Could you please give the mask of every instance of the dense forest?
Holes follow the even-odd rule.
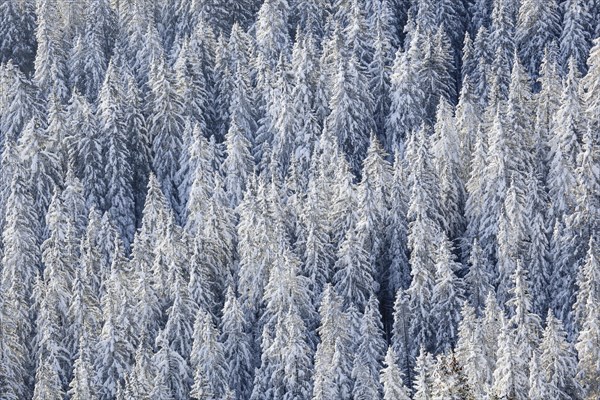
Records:
[[[0,0],[0,400],[177,400],[537,400],[600,400],[600,38],[600,0]]]

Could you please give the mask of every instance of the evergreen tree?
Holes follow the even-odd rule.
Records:
[[[561,100],[561,105],[555,116],[553,136],[550,141],[551,148],[550,157],[550,167],[548,179],[549,193],[553,205],[551,211],[555,218],[571,213],[575,204],[576,168],[576,159],[580,149],[579,141],[582,134],[582,123],[581,106],[578,89],[579,74],[573,61],[571,59],[568,75],[565,82]]]
[[[92,106],[81,95],[74,93],[71,98],[71,102],[68,109],[69,115],[68,126],[71,134],[70,138],[69,158],[74,164],[75,173],[81,180],[84,187],[84,194],[88,208],[94,206],[100,209],[105,209],[105,204],[106,182],[104,181],[103,172],[104,165],[103,154],[103,143],[101,131],[99,129],[97,119],[92,110]]]
[[[155,374],[153,392],[154,398],[184,398],[188,396],[191,380],[190,369],[186,360],[169,342],[168,334],[166,330],[160,332],[157,337],[156,344],[157,351],[152,358],[152,362],[155,368]],[[157,392],[162,393],[159,397]]]
[[[590,5],[585,2],[578,0],[570,0],[563,3],[564,11],[562,30],[560,37],[560,61],[562,66],[567,66],[570,59],[574,58],[576,64],[580,72],[583,73],[587,70],[586,61],[591,45],[591,24],[592,18],[590,13],[591,9]]]
[[[587,60],[588,71],[581,83],[582,98],[585,111],[589,120],[593,127],[597,127],[600,122],[600,116],[597,111],[598,100],[597,99],[597,94],[600,89],[597,78],[600,71],[600,40],[594,39],[592,48],[590,50]]]
[[[386,135],[385,146],[390,151],[396,148],[402,149],[405,141],[411,133],[420,126],[424,117],[424,112],[423,108],[425,95],[421,86],[417,84],[418,74],[418,67],[415,60],[412,59],[410,53],[399,50],[396,54],[390,77],[391,86],[390,91],[391,104],[385,127]]]
[[[32,70],[36,47],[34,31],[35,29],[35,3],[32,1],[23,2],[9,1],[5,1],[0,8],[3,23],[0,26],[0,34],[3,39],[0,43],[0,54],[2,54],[0,61],[3,64],[12,60],[24,71],[28,72]]]
[[[491,382],[491,371],[486,368],[487,360],[486,360],[482,343],[483,339],[481,320],[477,318],[475,309],[466,303],[462,309],[462,319],[459,324],[458,329],[458,339],[455,351],[456,359],[462,368],[466,381],[473,391],[473,395],[477,398],[485,395],[488,383]]]
[[[526,0],[521,3],[518,14],[518,20],[516,30],[516,37],[521,58],[525,66],[531,75],[535,75],[539,68],[541,62],[542,52],[546,45],[552,41],[558,39],[560,32],[560,16],[557,2],[552,0],[550,1]]]
[[[32,82],[10,60],[6,65],[6,89],[4,89],[6,98],[3,103],[2,111],[0,119],[0,127],[5,137],[2,142],[9,140],[17,140],[23,129],[31,118],[42,116],[42,106],[38,98],[38,94],[36,89]],[[4,5],[10,5],[13,1],[5,1]]]
[[[387,214],[385,242],[388,249],[387,254],[387,258],[390,263],[387,270],[383,272],[383,287],[392,295],[401,288],[407,288],[410,281],[410,270],[408,262],[408,250],[407,246],[408,224],[406,215],[408,206],[407,201],[406,188],[404,178],[404,170],[400,156],[396,154],[394,159],[393,172],[389,189],[388,204],[390,209]]]
[[[460,312],[463,295],[464,290],[462,280],[455,275],[461,269],[461,265],[454,260],[451,244],[444,236],[439,244],[439,248],[435,258],[435,282],[432,292],[432,300],[433,306],[431,311],[435,326],[434,333],[436,340],[435,346],[436,352],[443,353],[453,348],[456,342],[457,334],[457,327],[460,320]]]
[[[334,268],[336,272],[333,277],[334,286],[336,290],[344,299],[344,303],[348,306],[353,304],[361,310],[366,306],[369,296],[377,290],[377,284],[373,276],[372,266],[369,261],[368,255],[359,242],[356,232],[351,227],[342,243],[338,253],[338,259],[335,264]]]
[[[221,340],[227,365],[228,387],[234,392],[237,397],[246,398],[250,393],[250,385],[252,381],[254,363],[251,342],[251,338],[248,332],[247,319],[237,297],[230,286],[227,292],[221,323]]]
[[[159,56],[152,63],[149,84],[151,91],[151,106],[152,112],[148,122],[149,134],[152,141],[152,150],[153,154],[152,165],[165,195],[172,207],[178,207],[178,202],[176,174],[179,168],[179,164],[182,142],[181,134],[184,126],[183,119],[183,100],[177,92],[171,76],[171,71],[166,64],[164,57]]]
[[[135,347],[132,330],[133,320],[131,313],[131,302],[130,295],[126,290],[127,279],[125,279],[127,263],[123,255],[122,245],[117,237],[114,247],[115,251],[110,271],[110,275],[106,284],[106,293],[102,299],[103,318],[104,322],[99,339],[96,346],[96,357],[95,361],[96,379],[98,387],[98,398],[103,399],[110,399],[114,398],[127,373],[131,367],[131,360]]]
[[[439,355],[433,372],[434,386],[432,393],[432,399],[473,399],[474,396],[461,367],[453,353],[443,355]]]
[[[408,388],[403,383],[404,378],[402,370],[398,366],[396,362],[396,357],[392,348],[389,346],[384,361],[384,367],[381,372],[380,376],[380,380],[383,386],[383,400],[410,400],[410,393]]]
[[[190,394],[192,398],[200,399],[211,398],[221,398],[227,387],[227,366],[223,346],[219,339],[219,334],[210,315],[203,310],[199,310],[195,318],[193,337],[193,345],[190,357],[190,363],[193,369],[193,383]]]
[[[285,58],[291,50],[288,21],[290,11],[290,7],[287,0],[268,0],[263,3],[258,12],[256,22],[256,39],[258,47],[262,53],[267,63],[273,67],[282,54]]]
[[[594,350],[596,344],[600,338],[600,325],[598,322],[600,318],[600,308],[596,299],[595,301],[593,296],[589,296],[586,303],[586,317],[584,322],[578,335],[575,347],[578,353],[577,379],[583,390],[583,398],[588,399],[592,399],[596,397],[600,394],[600,383],[598,379],[600,362],[597,354]]]
[[[34,280],[41,262],[41,255],[39,249],[39,220],[36,214],[33,197],[26,186],[24,177],[27,173],[18,162],[12,180],[10,193],[6,206],[13,210],[6,222],[2,236],[3,248],[1,289],[3,294],[0,298],[0,333],[1,359],[0,378],[1,390],[7,397],[16,399],[31,395],[29,384],[33,379],[30,370],[31,363],[29,343],[31,339],[32,329],[29,310]]]
[[[243,197],[247,182],[253,170],[252,156],[250,152],[250,144],[248,140],[237,124],[236,120],[232,120],[231,124],[226,136],[226,149],[227,155],[221,167],[222,174],[225,176],[224,180],[224,184],[229,200],[229,205],[233,208],[237,207],[240,203]]]
[[[23,162],[25,167],[31,171],[27,176],[29,188],[34,197],[36,210],[41,222],[47,211],[51,198],[56,186],[60,187],[61,181],[61,167],[59,159],[56,154],[51,150],[54,144],[44,130],[44,127],[39,119],[35,118],[30,120],[24,129],[18,143],[21,161]]]
[[[579,395],[579,386],[575,379],[576,369],[576,360],[575,353],[568,341],[561,321],[554,317],[551,310],[546,319],[546,328],[544,329],[539,348],[541,353],[539,362],[541,366],[541,377],[544,387],[543,398],[549,398],[564,399],[577,398]]]
[[[352,55],[346,64],[339,60],[333,83],[332,95],[329,104],[331,111],[326,121],[327,128],[337,139],[340,147],[346,155],[353,171],[358,171],[368,147],[368,136],[375,127],[373,117],[373,99],[368,93],[368,82],[366,77],[360,69],[358,59]]]
[[[149,397],[153,388],[152,382],[154,373],[150,350],[146,338],[142,337],[135,354],[135,363],[132,370],[126,377],[125,394],[125,398],[132,398]]]
[[[418,357],[416,358],[415,369],[415,380],[413,386],[414,390],[413,399],[418,400],[425,400],[432,399],[433,385],[433,380],[432,373],[435,363],[433,356],[422,347],[421,348]]]
[[[491,389],[493,395],[499,398],[527,399],[528,389],[528,372],[526,368],[523,368],[523,362],[527,363],[527,361],[520,358],[521,355],[517,353],[516,340],[513,332],[502,315],[501,322],[501,328],[498,340],[498,347],[496,367],[494,371],[494,382]]]
[[[60,100],[66,100],[69,92],[67,86],[66,73],[66,64],[65,43],[63,42],[62,31],[58,26],[60,18],[60,11],[56,2],[45,0],[36,0],[36,14],[38,17],[37,26],[35,32],[37,47],[35,55],[35,65],[34,82],[41,88],[46,96],[52,91]]]
[[[52,352],[40,359],[36,371],[36,379],[32,400],[40,400],[44,399],[57,400],[63,399],[65,394],[60,380],[58,361],[56,355]]]
[[[385,341],[383,337],[383,327],[379,310],[379,305],[375,296],[371,295],[366,305],[364,313],[361,320],[360,331],[360,337],[352,371],[352,375],[355,380],[353,391],[353,397],[356,399],[369,399],[380,398],[383,389],[378,378],[384,356],[385,346]]]
[[[600,271],[600,265],[596,253],[596,247],[595,237],[591,237],[589,243],[585,263],[579,267],[576,284],[577,286],[577,299],[573,306],[573,311],[576,331],[580,330],[587,318],[587,306],[588,298],[596,299],[600,294],[600,286],[597,284]]]
[[[171,306],[167,311],[167,322],[160,334],[165,342],[164,345],[169,347],[167,351],[171,351],[175,352],[184,359],[188,359],[192,346],[193,322],[197,309],[197,305],[190,297],[188,286],[183,282],[184,277],[176,276],[175,283],[170,290],[173,301]],[[181,376],[182,384],[177,384],[178,389],[172,386],[176,383],[171,383],[173,390],[177,393],[185,388],[185,379]]]
[[[362,177],[357,189],[359,207],[359,218],[357,224],[357,229],[360,233],[363,246],[369,255],[370,263],[374,269],[375,278],[380,281],[384,273],[383,260],[383,246],[385,235],[383,228],[387,219],[389,184],[392,178],[391,165],[387,162],[385,153],[376,137],[372,135],[367,154],[363,162]],[[393,296],[394,291],[387,295]]]
[[[394,307],[392,332],[392,338],[391,342],[394,353],[398,358],[399,366],[406,377],[406,385],[410,386],[412,382],[413,349],[410,337],[411,317],[409,305],[409,299],[406,293],[401,289],[397,292]]]
[[[452,239],[458,237],[464,229],[464,224],[462,216],[465,198],[466,194],[464,184],[461,177],[460,152],[460,142],[454,116],[452,114],[452,109],[449,103],[443,98],[438,106],[434,131],[434,139],[432,145],[435,165],[440,182],[440,186],[441,206],[447,222],[447,234]]]
[[[341,394],[335,380],[339,381],[339,376],[352,373],[349,369],[335,370],[333,369],[338,366],[349,368],[352,366],[339,364],[339,359],[334,360],[336,344],[347,344],[351,338],[344,336],[345,332],[345,327],[341,324],[348,324],[347,314],[343,313],[342,304],[342,300],[330,284],[326,284],[322,296],[321,303],[319,309],[320,325],[317,329],[319,340],[314,358],[313,385],[312,399],[317,400],[321,400],[343,396],[349,397],[348,391]],[[337,365],[332,362],[338,361]],[[348,375],[344,378],[349,379]]]
[[[469,259],[469,267],[468,271],[464,277],[465,284],[465,288],[470,305],[474,307],[477,313],[479,313],[483,310],[487,296],[494,291],[490,269],[486,261],[483,257],[482,250],[478,243],[477,239],[475,239],[471,247],[471,253]]]
[[[135,229],[134,208],[134,201],[132,189],[132,173],[130,159],[130,142],[122,120],[124,92],[121,85],[117,66],[111,61],[108,68],[102,88],[99,95],[98,106],[98,114],[100,129],[104,138],[105,159],[104,170],[107,191],[105,201],[106,209],[117,227],[126,247],[131,243]]]
[[[589,123],[583,137],[583,146],[581,151],[578,156],[577,179],[576,205],[573,214],[568,219],[571,226],[574,231],[579,232],[576,250],[576,259],[582,260],[585,250],[584,246],[591,238],[600,226],[600,198],[595,195],[600,187],[600,172],[598,168],[600,164],[600,152],[598,147],[600,136],[592,128]]]
[[[98,397],[95,396],[96,391],[94,386],[92,360],[89,345],[85,338],[85,334],[83,334],[79,341],[79,348],[76,360],[74,364],[73,378],[69,386],[68,394],[70,399],[77,400],[82,400],[87,399],[94,400]]]

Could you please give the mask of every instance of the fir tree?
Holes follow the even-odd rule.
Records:
[[[434,333],[436,340],[435,349],[440,353],[444,353],[455,346],[457,335],[457,326],[460,319],[460,311],[463,298],[463,281],[455,275],[462,266],[455,261],[452,252],[452,247],[448,240],[444,237],[440,242],[438,251],[436,255],[435,272],[435,282],[432,292],[432,300],[433,306],[431,311],[435,326]]]
[[[227,366],[223,346],[219,341],[218,332],[210,315],[204,311],[199,310],[195,318],[193,337],[193,345],[190,357],[190,362],[193,369],[193,376],[194,382],[190,394],[192,398],[200,399],[209,398],[220,398],[227,387]],[[203,397],[210,393],[210,397]]]
[[[573,57],[579,70],[582,74],[587,70],[586,61],[591,45],[591,22],[592,18],[590,13],[591,9],[590,5],[585,2],[578,0],[570,0],[563,3],[564,13],[562,31],[560,37],[560,61],[562,66],[567,66],[570,59]]]
[[[105,201],[106,209],[117,226],[126,246],[132,241],[135,228],[134,212],[134,200],[132,190],[132,173],[130,159],[129,139],[122,120],[123,90],[115,64],[110,62],[99,97],[98,112],[100,129],[105,139],[104,147],[105,155],[104,173],[106,177],[106,183],[107,191]]]
[[[413,398],[416,400],[425,400],[432,399],[433,385],[433,378],[431,374],[432,373],[435,362],[432,355],[426,351],[421,347],[418,357],[416,358],[415,369],[415,380],[413,385],[414,391]]]
[[[388,347],[388,348],[384,362],[385,367],[382,370],[380,376],[380,380],[383,386],[383,400],[410,400],[410,392],[403,382],[404,378],[402,371],[398,366],[396,362],[396,357],[392,348],[393,347]]]
[[[251,344],[251,338],[248,332],[247,319],[237,297],[230,286],[227,292],[221,323],[221,341],[223,344],[225,359],[227,364],[228,387],[239,397],[247,397],[250,393],[250,385],[253,375],[253,367],[254,363]]]
[[[540,358],[542,381],[544,384],[544,390],[543,397],[561,399],[577,398],[579,395],[579,386],[575,379],[576,367],[576,360],[575,353],[571,345],[568,341],[561,321],[554,317],[551,310],[546,319],[546,328],[544,329],[539,348],[541,353]]]
[[[359,242],[355,231],[351,228],[347,233],[338,253],[338,258],[334,267],[336,271],[333,277],[336,290],[344,299],[346,305],[354,304],[360,309],[364,308],[371,293],[376,292],[377,284],[373,277],[372,266],[368,259],[368,255]]]
[[[175,89],[172,79],[170,70],[166,64],[164,57],[158,56],[152,65],[149,83],[151,89],[152,111],[149,121],[149,135],[152,141],[153,158],[152,165],[165,195],[172,207],[177,207],[179,203],[176,184],[176,174],[179,168],[179,160],[182,142],[181,134],[184,125],[182,117],[183,113],[183,101]]]
[[[600,308],[596,299],[595,301],[593,296],[589,296],[586,303],[586,317],[584,322],[578,335],[575,347],[578,353],[577,379],[583,390],[583,397],[586,399],[592,399],[596,397],[600,394],[600,383],[598,380],[600,365],[597,353],[594,349],[600,337],[600,325],[598,321],[600,317]]]
[[[549,42],[558,39],[560,31],[560,16],[557,1],[550,1],[526,0],[521,3],[518,14],[518,21],[516,29],[516,36],[521,58],[523,62],[530,74],[534,74],[538,71],[541,60],[543,50]]]
[[[381,320],[381,316],[378,309],[379,305],[375,296],[371,295],[366,305],[364,313],[361,320],[360,331],[360,337],[352,371],[352,375],[355,380],[355,384],[353,390],[353,397],[356,399],[371,399],[380,397],[383,389],[378,379],[382,363],[384,357],[385,343],[383,336],[383,326]]]

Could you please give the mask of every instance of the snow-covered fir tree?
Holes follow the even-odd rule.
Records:
[[[599,399],[600,269],[600,27],[597,0],[246,0],[240,1],[0,0],[0,399],[281,399],[288,400],[412,399]]]

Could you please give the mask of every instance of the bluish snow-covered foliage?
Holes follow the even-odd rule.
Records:
[[[110,400],[114,399],[297,400],[600,399],[600,5],[591,0],[0,0],[0,400]]]

